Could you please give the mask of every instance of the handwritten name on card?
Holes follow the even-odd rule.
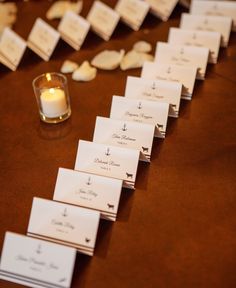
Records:
[[[167,21],[178,2],[178,0],[144,0],[150,5],[151,9],[151,12],[155,15],[160,18],[164,21]]]
[[[138,0],[119,0],[115,8],[115,9],[121,16],[121,20],[133,29],[133,30],[138,31],[144,20],[149,10],[149,4],[144,1]]]
[[[22,38],[9,28],[5,28],[1,37],[0,44],[0,62],[6,66],[14,72],[17,68],[22,58],[26,48],[26,43]]]
[[[31,287],[39,287],[66,288],[70,287],[72,278],[76,255],[76,249],[33,238],[28,237],[14,233],[6,232],[4,242],[0,266],[0,278],[6,280]]]
[[[62,39],[66,42],[76,50],[78,51],[81,47],[89,31],[90,27],[90,25],[88,21],[82,17],[71,11],[67,11],[61,21],[58,27],[58,31],[60,32]]]
[[[96,210],[101,213],[101,218],[108,220],[115,221],[117,214],[122,186],[122,180],[110,178],[92,174],[71,170],[69,169],[59,168],[53,199],[58,201]]]
[[[178,82],[162,80],[151,79],[145,78],[145,73],[142,73],[142,78],[136,77],[128,76],[126,84],[125,93],[125,97],[130,97],[140,99],[144,99],[153,101],[166,102],[172,105],[172,106],[176,112],[176,116],[178,116],[181,95],[182,89],[182,84]],[[153,63],[151,62],[145,62],[148,63]]]
[[[40,18],[37,18],[31,31],[28,37],[27,43],[28,47],[44,60],[47,61],[49,60],[59,40],[60,36],[59,32],[58,32],[52,27]]]
[[[80,252],[92,256],[94,251],[97,233],[100,217],[100,213],[96,211],[75,206],[34,197],[30,217],[27,234],[33,237],[40,238],[69,246],[75,248]]]
[[[118,13],[111,8],[105,4],[99,1],[95,1],[93,4],[92,8],[91,8],[87,17],[87,19],[91,25],[92,30],[97,33],[100,37],[107,41],[109,40],[113,33],[119,21],[120,17]]]

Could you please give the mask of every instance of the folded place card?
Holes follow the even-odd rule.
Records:
[[[221,34],[218,32],[205,31],[193,30],[189,30],[177,28],[170,28],[168,38],[168,42],[171,44],[183,45],[201,47],[205,47],[209,48],[210,53],[209,54],[208,62],[211,63],[217,63],[221,40]]]
[[[24,53],[27,46],[26,42],[18,35],[13,31],[10,28],[6,27],[3,32],[0,39],[0,62],[13,71],[15,71],[17,68],[22,58]]]
[[[49,60],[59,40],[60,36],[59,32],[52,27],[40,18],[37,18],[31,31],[28,37],[27,43],[28,47],[44,60],[47,61]]]
[[[115,10],[120,14],[121,18],[121,20],[133,29],[133,30],[138,31],[144,20],[149,10],[149,4],[144,1],[138,0],[119,0],[117,4],[116,5]]]
[[[221,46],[223,47],[227,47],[228,45],[231,30],[232,24],[232,19],[229,17],[218,16],[196,15],[192,14],[182,13],[181,15],[180,28],[183,29],[199,30],[204,31],[212,31],[219,32],[221,35]]]
[[[2,251],[0,267],[0,278],[29,287],[40,288],[70,288],[73,273],[76,255],[76,249],[28,237],[14,233],[6,232]]]
[[[164,21],[167,21],[178,2],[178,0],[144,0],[150,5],[151,9],[151,12],[155,15],[160,18]]]
[[[129,97],[139,99],[143,99],[162,102],[166,102],[170,104],[169,115],[174,117],[178,117],[182,88],[182,84],[178,82],[162,80],[149,79],[144,77],[142,78],[138,77],[128,76],[126,84],[125,93],[125,97]],[[153,63],[151,62],[145,62],[148,63]]]
[[[232,18],[233,22],[233,26],[232,27],[233,31],[236,31],[236,2],[234,1],[205,1],[196,0],[198,1],[193,1],[191,2],[190,11],[191,14],[201,15],[203,15],[226,16]]]
[[[75,248],[80,252],[89,255],[93,255],[97,233],[100,217],[100,212],[71,205],[34,197],[30,217],[27,234],[30,236],[47,240],[68,246]]]
[[[108,41],[112,35],[119,21],[120,17],[118,13],[111,8],[105,4],[99,1],[95,1],[92,6],[87,17],[87,19],[91,25],[92,30],[105,40]]]
[[[72,11],[67,11],[61,21],[58,27],[58,31],[60,32],[61,38],[77,51],[79,50],[83,43],[89,31],[90,27],[90,25],[88,21],[82,17],[78,15]]]
[[[133,149],[140,150],[140,160],[143,161],[150,162],[153,141],[155,128],[155,125],[149,124],[138,123],[133,121],[121,120],[113,119],[102,117],[97,116],[93,138],[93,142],[98,143],[107,144],[116,146],[121,147]]]
[[[101,218],[108,220],[115,221],[116,219],[119,203],[123,180],[111,178],[72,170],[69,169],[59,168],[53,199],[58,201],[75,205],[99,211],[101,214]]]
[[[134,189],[134,187],[137,171],[139,159],[140,150],[129,149],[120,147],[80,140],[79,142],[75,166],[75,170],[82,171],[95,174],[114,178],[123,180],[123,187]]]
[[[157,80],[165,80],[169,82],[178,83],[182,84],[181,99],[191,100],[197,73],[197,66],[185,66],[169,64],[164,64],[157,62],[145,62],[142,69],[141,77],[145,79],[150,79],[150,81]],[[170,112],[169,116],[177,117],[179,112],[179,97],[177,97],[177,92],[174,94],[172,94],[172,97],[163,98],[168,101],[172,107],[176,115]]]
[[[197,76],[196,74],[197,79],[204,80],[207,66],[209,53],[209,49],[205,47],[201,47],[181,45],[173,44],[162,42],[158,42],[157,44],[155,56],[155,62],[163,64],[172,64],[184,66],[189,66],[197,68]]]
[[[164,138],[166,133],[167,124],[169,107],[169,103],[165,102],[152,101],[143,99],[139,99],[117,96],[113,96],[111,110],[110,114],[110,118],[115,119],[134,121],[140,123],[145,123],[155,125],[155,137]]]

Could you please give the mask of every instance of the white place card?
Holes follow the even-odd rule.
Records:
[[[205,79],[206,70],[208,61],[209,53],[209,49],[205,47],[201,47],[172,44],[163,42],[157,42],[156,50],[155,55],[155,62],[163,64],[171,64],[185,66],[189,66],[197,68],[197,79],[201,80]]]
[[[113,146],[106,144],[100,144],[88,141],[80,140],[79,143],[77,153],[75,166],[75,170],[81,171],[104,176],[123,180],[123,187],[134,189],[134,187],[137,171],[139,159],[139,150],[130,149]]]
[[[178,0],[145,0],[150,6],[151,7],[151,11],[154,15],[158,17],[164,21],[167,21],[169,18],[174,9],[178,2]]]
[[[210,52],[208,60],[209,63],[217,63],[221,40],[221,34],[218,32],[201,31],[197,30],[189,30],[177,28],[170,28],[168,36],[168,42],[171,44],[176,45],[174,44],[181,45],[192,46],[201,47],[205,47],[209,48]]]
[[[143,78],[130,76],[128,76],[127,79],[125,91],[125,97],[129,97],[139,99],[144,99],[153,101],[166,102],[170,104],[169,115],[174,117],[178,117],[182,88],[182,83],[174,81],[158,80],[153,79],[145,78],[145,72]],[[151,62],[146,62],[143,64],[149,63],[153,63]],[[146,72],[146,68],[142,71]]]
[[[98,143],[107,144],[116,146],[121,147],[133,149],[140,150],[140,161],[150,162],[155,128],[155,125],[149,124],[138,123],[133,121],[121,120],[114,119],[102,117],[97,116],[93,138],[93,142]]]
[[[228,45],[231,30],[232,24],[232,19],[229,17],[218,16],[196,15],[192,14],[182,13],[181,15],[180,28],[183,29],[187,29],[205,31],[212,31],[219,32],[221,35],[221,46],[223,47],[227,47]]]
[[[47,61],[49,60],[59,40],[60,36],[59,32],[40,18],[37,18],[31,31],[28,37],[27,43],[28,47],[44,60]]]
[[[190,11],[191,14],[202,15],[203,15],[226,16],[232,18],[233,22],[233,26],[232,27],[233,31],[236,31],[236,2],[234,1],[203,1],[197,0],[199,1],[193,1],[191,2]]]
[[[155,125],[155,137],[164,138],[166,133],[167,124],[168,116],[169,104],[164,102],[152,101],[143,99],[139,99],[117,96],[113,96],[112,100],[112,104],[110,114],[110,118],[114,119],[118,119],[138,122],[139,123],[145,123]]]
[[[197,74],[197,66],[185,66],[170,64],[164,64],[157,62],[145,62],[142,69],[141,77],[145,79],[156,80],[154,79],[161,80],[166,80],[168,81],[182,84],[182,88],[181,97],[182,99],[191,100],[194,88],[196,78]],[[167,99],[173,108],[176,114],[177,118],[179,110],[179,105],[177,101],[177,95],[175,99],[172,98]],[[171,116],[176,116],[174,115],[168,115]]]
[[[92,256],[94,251],[98,227],[100,218],[100,214],[99,212],[71,205],[34,197],[30,217],[28,228],[27,235],[38,238],[47,240],[68,246],[75,248],[82,253]]]
[[[22,58],[24,53],[27,46],[26,42],[18,35],[13,31],[10,28],[6,27],[3,32],[0,39],[0,62],[13,71],[15,71],[17,68]]]
[[[118,179],[110,178],[87,173],[71,170],[69,169],[59,168],[53,199],[58,201],[75,205],[99,211],[101,214],[101,218],[108,220],[114,221],[116,220],[123,180]]]
[[[10,232],[6,232],[2,251],[0,267],[0,278],[9,281],[30,287],[39,288],[43,288],[47,287],[54,288],[70,288],[73,273],[76,255],[76,249],[25,236]]]
[[[87,14],[87,19],[91,25],[92,30],[96,33],[103,39],[107,41],[109,40],[113,33],[120,19],[120,15],[115,11],[111,8],[105,4],[99,1],[94,1],[93,5],[90,10],[88,16]]]
[[[150,7],[148,3],[144,1],[138,0],[119,0],[116,5],[115,10],[120,14],[121,18],[121,20],[133,29],[133,30],[138,31],[144,20],[148,12]]]
[[[72,11],[67,11],[61,21],[58,27],[58,31],[60,32],[61,38],[77,51],[80,49],[89,31],[90,27],[90,25],[88,21],[82,17]]]

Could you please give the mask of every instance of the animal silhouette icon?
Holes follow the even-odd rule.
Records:
[[[107,203],[108,208],[110,209],[114,209],[114,205],[112,204]]]
[[[149,148],[145,147],[142,146],[143,153],[144,152],[148,152]]]
[[[127,173],[126,171],[126,177],[132,179],[133,178],[133,174]]]
[[[92,240],[86,237],[85,240],[86,243],[88,243]]]

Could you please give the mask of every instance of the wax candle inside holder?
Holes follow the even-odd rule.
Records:
[[[68,90],[67,80],[65,76],[59,73],[53,72],[55,73],[46,73],[39,76],[33,80],[33,87],[37,102],[39,110],[39,114],[42,121],[49,123],[58,123],[63,121],[69,118],[71,114],[70,102]]]

